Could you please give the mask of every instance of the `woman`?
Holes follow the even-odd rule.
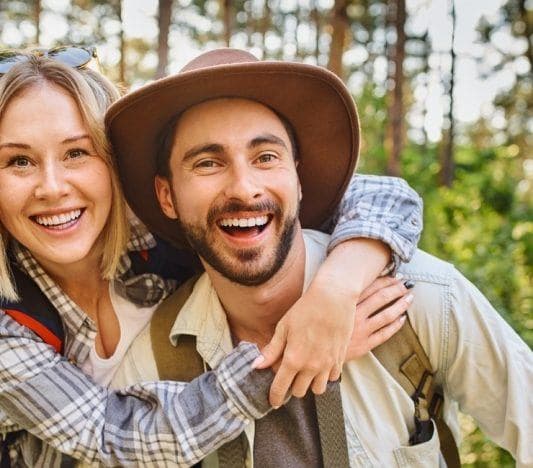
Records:
[[[89,69],[66,66],[59,61],[30,54],[22,57],[0,80],[0,219],[4,246],[0,250],[1,296],[14,297],[17,291],[9,276],[8,255],[30,276],[57,309],[63,321],[66,334],[64,358],[6,314],[0,312],[0,420],[0,433],[26,429],[4,445],[3,460],[18,466],[52,466],[67,461],[54,448],[78,460],[116,465],[162,462],[192,464],[241,432],[249,419],[260,417],[270,409],[265,396],[272,379],[271,373],[251,371],[251,365],[260,355],[255,347],[242,342],[220,367],[188,384],[173,382],[148,383],[117,392],[105,388],[134,335],[148,322],[156,305],[173,290],[177,282],[160,274],[133,271],[128,251],[149,251],[161,247],[143,227],[127,219],[127,212],[112,164],[102,122],[105,110],[119,94],[107,80]],[[361,240],[354,244],[343,243],[337,246],[305,297],[286,316],[288,347],[303,331],[297,320],[305,321],[305,334],[317,337],[302,354],[332,355],[324,350],[323,342],[333,342],[344,351],[354,323],[353,300],[367,299],[359,304],[349,358],[356,358],[398,330],[407,302],[403,297],[383,313],[371,318],[370,314],[405,293],[405,287],[393,279],[382,280],[364,294],[359,294],[388,262],[387,250],[375,241]],[[394,248],[406,232],[410,248],[420,232],[410,221],[419,214],[417,202],[402,185],[405,204],[412,207],[406,217],[401,203],[387,221],[408,218],[393,236],[385,237]],[[184,417],[191,405],[220,415],[214,426],[206,427],[205,421]],[[249,370],[239,383],[221,377],[245,365]],[[318,394],[329,377],[337,377],[338,367],[311,383]],[[332,244],[345,240],[350,230],[346,220]],[[380,192],[388,187],[383,180],[370,179],[364,190],[374,185]],[[354,260],[364,256],[368,268],[363,272],[353,268]],[[346,215],[356,216],[354,199],[343,204]],[[349,277],[351,290],[345,291],[343,278]],[[315,310],[331,310],[325,318]],[[247,394],[237,402],[237,395],[246,389]],[[369,222],[380,211],[368,213]],[[84,369],[97,383],[87,377],[79,368]],[[371,294],[381,285],[381,294]]]

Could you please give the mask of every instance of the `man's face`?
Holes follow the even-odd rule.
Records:
[[[268,280],[281,268],[291,247],[298,221],[300,187],[289,137],[281,121],[270,109],[256,102],[240,99],[217,99],[194,106],[182,115],[177,125],[170,161],[171,180],[156,177],[156,190],[162,209],[167,216],[178,219],[191,245],[204,261],[224,276],[235,282],[246,285],[258,285]]]

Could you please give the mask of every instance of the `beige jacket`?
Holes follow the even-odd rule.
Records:
[[[517,460],[518,466],[533,466],[533,398],[533,352],[503,320],[478,290],[451,265],[419,251],[410,263],[400,269],[406,277],[415,281],[414,300],[408,312],[413,326],[437,374],[437,381],[443,386],[446,402],[444,416],[458,439],[457,407],[474,417],[488,436],[498,444],[510,451]],[[415,446],[408,446],[409,435],[413,430],[414,403],[371,353],[344,366],[341,387],[351,467],[390,466],[422,467],[439,466],[439,443],[436,430],[431,441]],[[226,316],[208,277],[205,273],[197,282],[193,293],[182,309],[170,333],[171,341],[183,333],[196,335],[198,352],[213,369],[232,347]],[[144,380],[156,380],[158,376],[153,356],[146,350],[151,350],[150,335],[147,328],[132,346],[116,376],[113,385],[118,387]],[[314,231],[304,231],[306,250],[306,287],[325,257],[328,236]],[[253,448],[254,427],[253,423],[246,428],[249,446]],[[208,457],[203,466],[217,466],[216,457]],[[253,466],[252,457],[249,453],[248,466]]]

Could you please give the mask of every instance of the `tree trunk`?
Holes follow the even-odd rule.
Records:
[[[271,12],[269,2],[265,0],[263,10],[263,15],[259,23],[260,25],[261,40],[262,54],[262,58],[265,59],[267,58],[266,40],[266,36],[269,30],[271,23]]]
[[[331,23],[332,31],[330,53],[327,68],[342,79],[343,77],[343,72],[342,59],[346,43],[346,37],[349,24],[347,15],[347,11],[348,0],[335,0],[332,12],[332,16]]]
[[[120,24],[119,39],[120,57],[119,66],[119,72],[118,81],[125,86],[127,85],[126,78],[126,47],[124,33],[122,7],[123,9],[123,4],[122,0],[118,0],[117,9],[117,15],[119,19]]]
[[[454,44],[456,25],[456,16],[454,0],[451,0],[451,10],[452,28],[451,47],[450,51],[451,57],[451,67],[450,72],[449,87],[448,91],[450,99],[450,103],[447,118],[449,126],[442,156],[441,174],[441,184],[448,187],[451,187],[454,177],[454,135],[454,92],[455,70],[456,55],[455,52]]]
[[[295,56],[298,60],[305,57],[305,52],[302,53],[302,51],[300,47],[298,36],[298,31],[300,27],[301,23],[301,11],[299,3],[298,2],[294,13],[294,14],[296,22],[294,34],[295,47],[296,51]]]
[[[405,27],[406,15],[405,0],[394,0],[393,3],[395,9],[394,13],[396,34],[396,41],[393,58],[394,70],[394,85],[392,93],[392,102],[389,108],[389,115],[391,142],[391,147],[387,164],[387,174],[394,176],[400,176],[400,160],[403,143],[403,120],[404,116],[403,103],[403,64],[405,56]]]
[[[159,32],[158,37],[158,64],[155,75],[156,80],[165,76],[166,76],[168,63],[168,55],[169,49],[168,40],[171,20],[172,8],[172,0],[159,0],[158,23],[158,28]]]
[[[36,28],[35,39],[35,44],[39,46],[40,44],[40,21],[41,11],[42,9],[41,0],[35,0],[34,3],[33,15],[35,27]]]
[[[317,0],[313,0],[312,3],[311,18],[313,22],[315,29],[315,48],[314,53],[317,65],[319,65],[320,51],[320,36],[321,30],[320,17],[320,13],[317,4]]]
[[[423,73],[425,77],[426,99],[429,94],[430,84],[430,72],[429,59],[431,52],[431,43],[429,37],[428,30],[424,34],[422,39],[424,44],[423,61],[424,64],[423,69]],[[428,149],[427,148],[428,142],[428,136],[426,128],[426,123],[428,112],[427,107],[424,102],[422,109],[422,123],[423,145],[424,150]]]
[[[229,48],[232,32],[232,0],[223,0],[223,14],[224,34],[224,38],[225,46]]]

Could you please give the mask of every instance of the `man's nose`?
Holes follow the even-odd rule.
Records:
[[[228,199],[237,199],[246,202],[257,201],[257,199],[263,197],[264,189],[258,170],[246,163],[241,163],[237,164],[234,164],[229,172],[230,176],[228,179],[226,189],[226,195]]]
[[[60,198],[68,193],[69,185],[67,178],[67,170],[59,164],[55,162],[50,163],[46,163],[42,168],[38,182],[35,191],[35,196],[40,199],[49,198]]]

